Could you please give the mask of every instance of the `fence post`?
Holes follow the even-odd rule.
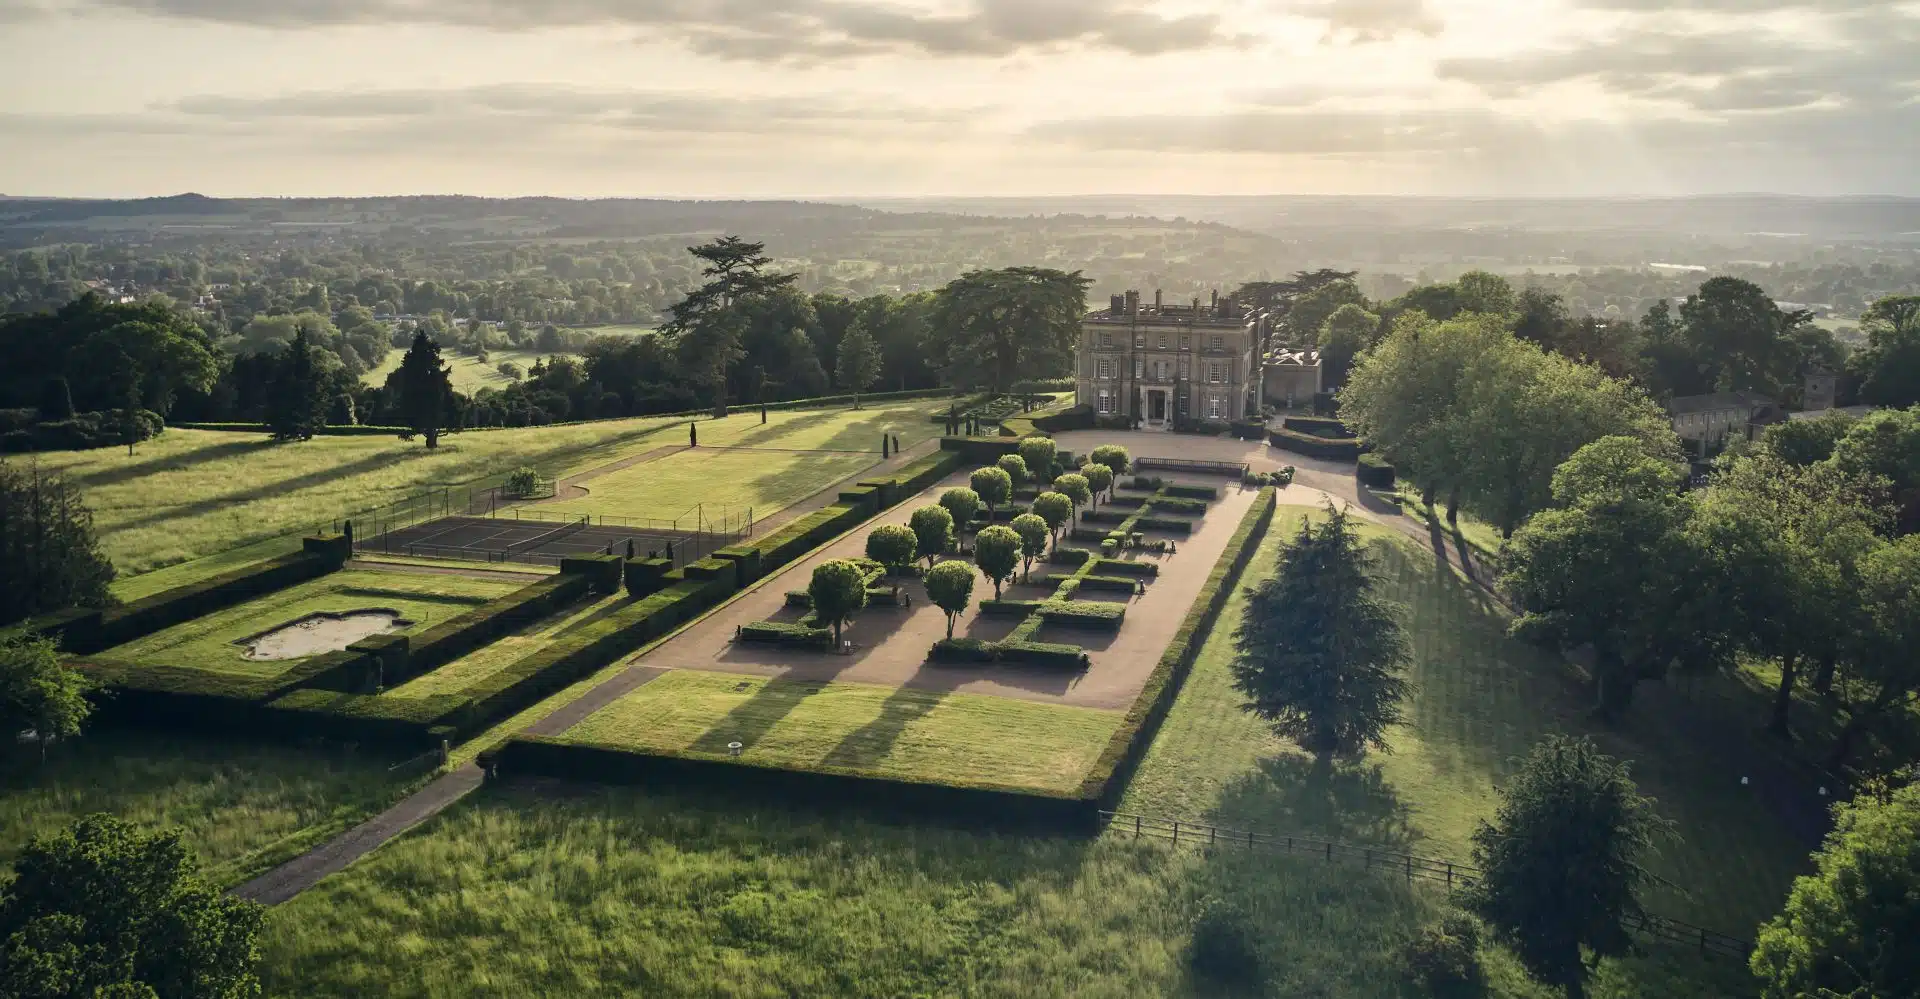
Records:
[[[1137,840],[1141,835],[1142,830],[1141,827],[1142,820],[1140,816],[1136,815],[1135,817],[1136,821],[1136,827],[1135,831]]]
[[[1409,882],[1413,879],[1413,859],[1411,855],[1407,855],[1406,862],[1406,875]]]
[[[1217,831],[1217,827],[1208,826],[1209,832],[1209,847],[1215,845]]]
[[[1333,858],[1333,844],[1329,842],[1325,845],[1326,861],[1331,862]]]
[[[1453,866],[1450,861],[1446,865],[1446,875],[1448,888],[1451,890],[1453,886]]]
[[[1176,847],[1178,844],[1179,833],[1180,829],[1178,820],[1175,820],[1172,825],[1172,842]]]
[[[1700,950],[1704,955],[1707,951],[1707,932],[1703,927],[1699,931],[1699,942]]]

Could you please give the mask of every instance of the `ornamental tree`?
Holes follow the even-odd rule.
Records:
[[[1068,497],[1076,511],[1081,506],[1089,504],[1092,499],[1092,492],[1089,480],[1083,475],[1076,473],[1065,473],[1054,479],[1053,491]]]
[[[835,647],[839,648],[843,624],[866,605],[865,575],[858,566],[849,560],[835,559],[823,563],[814,569],[808,588],[816,620],[832,628]]]
[[[1016,486],[1027,481],[1030,474],[1024,458],[1018,454],[1006,454],[997,459],[996,466],[1006,472]]]
[[[1018,453],[1030,475],[1037,481],[1046,481],[1051,475],[1057,455],[1057,445],[1051,438],[1040,436],[1032,436],[1021,440],[1018,446]]]
[[[1023,578],[1030,579],[1031,564],[1036,559],[1044,555],[1051,536],[1051,529],[1044,519],[1032,513],[1027,513],[1014,518],[1009,527],[1020,537],[1023,562]]]
[[[1057,541],[1058,533],[1063,526],[1071,522],[1074,509],[1072,501],[1065,495],[1051,491],[1040,494],[1034,501],[1032,511],[1048,525],[1050,536]]]
[[[975,560],[984,574],[995,584],[995,599],[1000,599],[1002,583],[1013,575],[1021,556],[1023,545],[1021,536],[1007,526],[995,525],[982,530],[975,538]]]
[[[975,470],[970,477],[970,486],[991,513],[1000,505],[1008,503],[1011,499],[1013,484],[1013,479],[1005,469],[995,466],[989,466]]]
[[[951,515],[957,533],[964,534],[982,507],[981,497],[971,488],[958,487],[944,491],[939,500],[939,505]]]
[[[1600,753],[1589,739],[1551,735],[1533,749],[1505,789],[1493,824],[1483,822],[1474,834],[1473,863],[1483,871],[1482,881],[1462,891],[1462,904],[1488,924],[1538,982],[1563,988],[1571,999],[1582,999],[1592,967],[1582,951],[1601,957],[1627,953],[1630,943],[1627,923],[1642,913],[1638,893],[1655,879],[1640,862],[1670,830],[1630,778],[1626,765]]]
[[[916,509],[910,517],[909,527],[917,538],[916,557],[927,559],[930,567],[934,558],[946,553],[951,547],[954,537],[953,517],[943,506],[929,505]]]
[[[1125,474],[1131,467],[1130,453],[1124,446],[1108,444],[1096,447],[1091,453],[1090,458],[1091,463],[1107,466],[1115,477]]]
[[[89,685],[84,675],[63,663],[53,642],[34,633],[18,633],[0,638],[0,731],[18,732],[29,729],[36,733],[43,762],[48,742],[78,735],[92,708],[84,694]]]
[[[903,525],[887,524],[874,528],[868,536],[865,549],[867,557],[893,570],[912,563],[917,555],[918,540],[913,530]]]
[[[1115,482],[1115,474],[1109,466],[1096,462],[1084,466],[1081,471],[1088,484],[1097,505],[1097,498],[1101,495],[1110,492]]]
[[[1782,912],[1762,928],[1749,966],[1762,982],[1764,999],[1797,999],[1802,996],[1920,996],[1920,949],[1914,946],[1911,929],[1920,923],[1920,784],[1911,784],[1884,794],[1865,794],[1834,809],[1835,825],[1814,857],[1816,873],[1797,879]]]
[[[965,611],[971,598],[976,576],[972,567],[963,561],[948,561],[934,567],[925,575],[924,583],[929,600],[945,612],[947,620],[946,638],[952,639],[956,617]]]
[[[1380,594],[1373,558],[1350,523],[1348,512],[1328,507],[1328,515],[1321,523],[1304,522],[1291,545],[1281,553],[1277,574],[1250,588],[1247,612],[1235,636],[1234,687],[1246,697],[1248,709],[1318,758],[1321,768],[1329,770],[1333,755],[1385,747],[1386,730],[1401,717],[1401,702],[1411,689],[1403,675],[1410,651],[1394,605]]]

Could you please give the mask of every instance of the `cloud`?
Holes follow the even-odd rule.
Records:
[[[1313,0],[1293,6],[1293,12],[1309,19],[1325,21],[1330,38],[1343,38],[1359,43],[1387,41],[1401,34],[1436,36],[1444,29],[1444,23],[1425,0]]]
[[[1212,13],[1162,14],[1147,0],[960,0],[959,5],[932,9],[895,0],[64,0],[67,10],[124,13],[280,29],[296,29],[350,25],[431,24],[509,31],[585,26],[617,26],[686,44],[698,52],[724,58],[761,61],[819,61],[890,53],[998,57],[1026,51],[1079,47],[1142,55],[1244,45],[1249,39],[1223,29],[1220,16]],[[9,9],[27,12],[62,0],[0,0],[0,18]]]
[[[1148,115],[1084,118],[1055,121],[1034,126],[1027,135],[1092,149],[1160,152],[1241,153],[1317,156],[1363,156],[1440,151],[1459,152],[1488,151],[1510,147],[1538,131],[1538,126],[1485,109],[1467,108],[1438,109],[1417,113],[1315,109],[1293,110],[1250,110],[1210,115]]]

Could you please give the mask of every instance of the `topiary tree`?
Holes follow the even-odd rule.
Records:
[[[1057,444],[1051,438],[1040,436],[1032,436],[1021,440],[1018,446],[1018,452],[1031,476],[1037,481],[1046,481],[1052,477],[1057,453]]]
[[[1092,495],[1090,483],[1086,477],[1077,473],[1069,473],[1058,476],[1054,481],[1053,491],[1067,497],[1071,502],[1075,511],[1080,507],[1091,503]]]
[[[832,628],[835,647],[839,648],[842,628],[845,622],[866,605],[865,575],[857,565],[847,560],[835,559],[823,563],[815,568],[808,587],[815,620]]]
[[[1281,553],[1278,573],[1250,589],[1246,614],[1235,636],[1238,653],[1232,665],[1235,688],[1246,697],[1248,709],[1317,757],[1323,770],[1330,767],[1333,754],[1385,746],[1386,729],[1400,718],[1400,703],[1411,688],[1402,676],[1410,649],[1392,604],[1378,594],[1371,557],[1344,513],[1329,506],[1325,521],[1303,523],[1292,544]]]
[[[894,524],[887,524],[874,528],[868,536],[865,549],[867,557],[893,570],[909,565],[915,560],[918,544],[915,532],[906,526]]]
[[[1013,479],[1005,469],[995,466],[989,466],[975,470],[970,477],[970,486],[990,512],[997,510],[998,506],[1010,502],[1013,488]]]
[[[176,831],[145,833],[130,823],[104,814],[92,814],[60,834],[34,838],[18,856],[0,903],[0,927],[9,945],[0,955],[0,974],[7,995],[114,997],[186,996],[231,999],[261,994],[254,966],[265,907],[231,895],[202,879]]]
[[[996,466],[1006,472],[1014,485],[1018,486],[1028,480],[1030,473],[1025,461],[1019,454],[1008,454],[1000,457],[996,462]]]
[[[1600,957],[1626,953],[1631,945],[1626,923],[1642,913],[1637,893],[1654,879],[1639,863],[1669,826],[1653,812],[1653,802],[1640,795],[1625,765],[1600,753],[1590,740],[1552,735],[1535,747],[1504,790],[1494,823],[1482,823],[1474,834],[1473,863],[1484,871],[1481,881],[1461,892],[1463,906],[1481,918],[1505,942],[1535,980],[1564,989],[1571,999],[1582,999],[1592,967],[1584,952]]]
[[[1050,535],[1057,542],[1058,533],[1063,526],[1071,522],[1074,508],[1071,500],[1065,495],[1055,492],[1045,492],[1036,497],[1032,509],[1034,514],[1043,520],[1048,526]]]
[[[928,599],[945,612],[947,620],[946,638],[951,639],[957,616],[965,611],[971,598],[976,576],[973,568],[963,561],[949,561],[934,567],[928,572],[924,580]]]
[[[944,492],[939,500],[939,505],[948,511],[953,520],[957,534],[963,535],[969,528],[982,507],[981,497],[971,488],[957,487]]]
[[[1797,999],[1802,996],[1920,996],[1920,948],[1915,948],[1911,930],[1920,924],[1920,783],[1894,790],[1872,788],[1834,810],[1835,825],[1814,857],[1817,873],[1798,878],[1782,912],[1763,927],[1749,966],[1762,981],[1764,999]]]
[[[984,574],[995,584],[995,599],[1000,599],[1002,583],[1013,575],[1021,557],[1022,538],[1007,526],[995,525],[982,530],[975,538],[975,560]]]
[[[1010,527],[1021,538],[1021,549],[1023,560],[1023,578],[1030,579],[1031,562],[1045,554],[1047,545],[1051,537],[1051,529],[1044,519],[1032,513],[1027,513],[1014,518]]]
[[[1107,466],[1116,478],[1130,470],[1131,466],[1130,454],[1126,448],[1122,446],[1109,444],[1096,447],[1091,453],[1090,462]]]
[[[1081,469],[1081,474],[1086,480],[1096,501],[1099,496],[1110,491],[1115,483],[1115,474],[1109,466],[1099,463],[1090,463]]]
[[[952,516],[945,508],[937,505],[928,505],[915,510],[909,521],[909,526],[917,540],[916,551],[917,557],[927,559],[930,567],[934,558],[946,553],[951,547],[954,536]]]

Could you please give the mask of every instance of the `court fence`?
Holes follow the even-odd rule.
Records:
[[[1425,858],[1385,849],[1358,846],[1296,836],[1222,827],[1202,822],[1162,818],[1103,810],[1100,815],[1103,828],[1112,833],[1207,850],[1240,850],[1297,856],[1333,864],[1346,864],[1408,879],[1442,883],[1450,889],[1476,884],[1483,873],[1476,868],[1444,860]],[[1746,961],[1753,949],[1753,942],[1668,917],[1648,913],[1628,920],[1628,928],[1651,940],[1696,949],[1704,955]]]

